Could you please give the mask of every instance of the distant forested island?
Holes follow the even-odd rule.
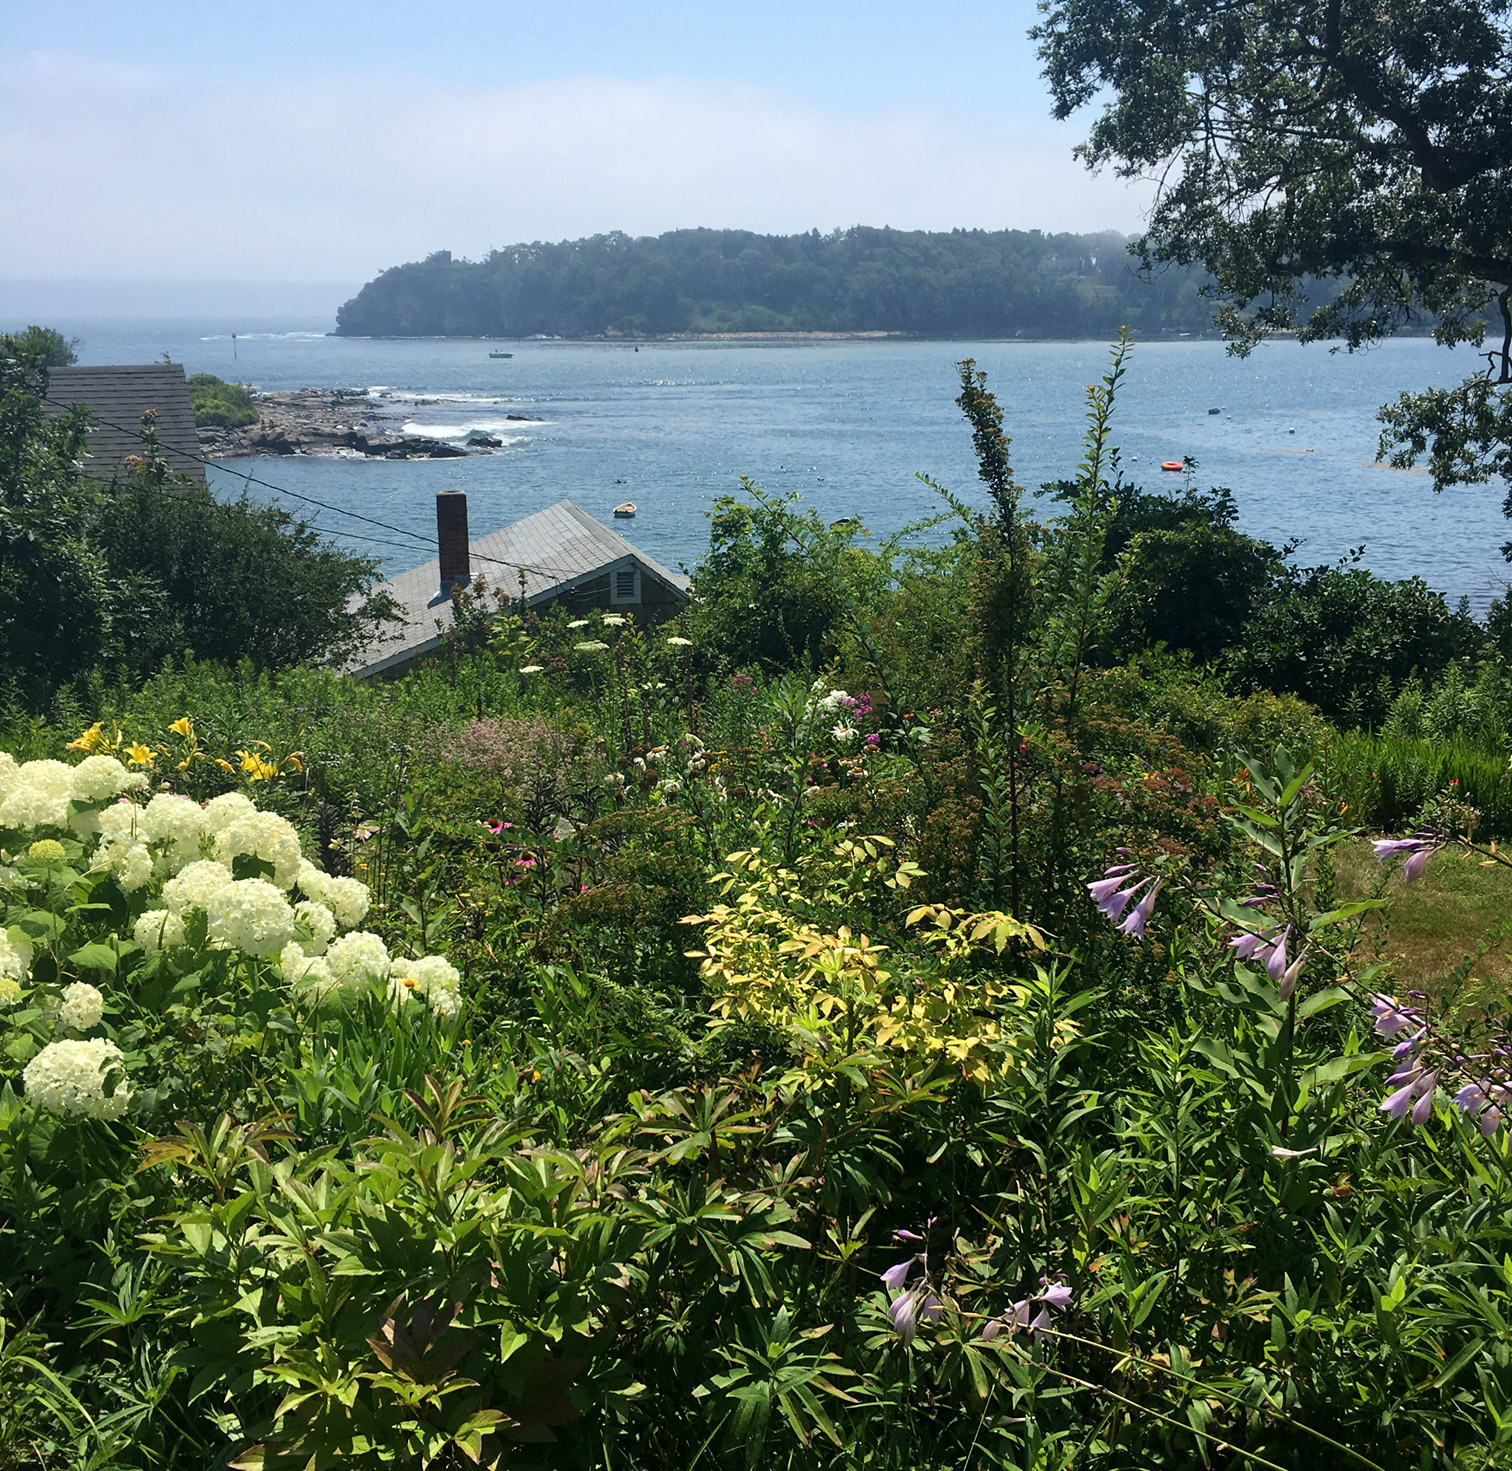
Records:
[[[1198,292],[1205,277],[1195,269],[1170,268],[1144,278],[1119,233],[1059,234],[1017,230],[928,232],[858,227],[777,237],[736,230],[686,229],[646,238],[615,232],[573,241],[513,245],[475,261],[455,259],[448,250],[384,271],[338,310],[337,336],[635,337],[690,333],[882,331],[933,337],[1105,337],[1127,324],[1143,337],[1212,332],[1211,307]]]

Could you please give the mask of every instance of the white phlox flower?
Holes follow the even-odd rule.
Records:
[[[103,995],[96,987],[84,982],[74,982],[64,989],[59,1015],[64,1025],[77,1031],[88,1031],[99,1023],[103,1014]]]
[[[206,902],[209,939],[252,955],[269,956],[278,954],[291,939],[294,925],[294,911],[281,891],[265,879],[234,880],[217,889]]]
[[[164,905],[171,912],[181,915],[193,908],[205,908],[209,900],[220,888],[233,882],[231,871],[225,865],[213,860],[197,860],[184,866],[176,876],[164,884],[161,897]]]
[[[218,796],[204,805],[203,814],[208,831],[214,836],[236,821],[256,814],[257,807],[244,793],[232,791]]]
[[[367,913],[370,901],[370,893],[367,886],[356,879],[332,876],[305,860],[299,867],[297,885],[307,897],[329,909],[335,918],[338,929],[347,930],[360,923]]]
[[[43,1048],[27,1065],[22,1073],[25,1096],[42,1110],[67,1118],[117,1119],[125,1113],[132,1090],[125,1081],[119,1081],[110,1097],[105,1095],[105,1074],[112,1065],[124,1065],[123,1054],[115,1044],[105,1039],[54,1041]]]
[[[123,889],[131,893],[146,884],[152,876],[153,862],[151,853],[145,843],[121,834],[105,834],[95,851],[91,871],[109,871],[115,873]]]
[[[295,904],[294,911],[297,922],[303,922],[311,930],[311,937],[298,942],[307,956],[318,956],[324,954],[336,932],[336,921],[333,912],[327,905],[312,900],[302,900]]]
[[[287,820],[274,813],[253,810],[248,814],[236,817],[215,833],[214,857],[230,868],[235,857],[246,854],[256,857],[274,868],[273,882],[281,889],[292,888],[301,870],[302,857],[298,833]]]
[[[186,944],[185,926],[181,916],[167,909],[154,909],[146,912],[137,919],[133,928],[133,939],[145,951],[167,950],[181,947]]]
[[[823,711],[832,713],[840,709],[849,696],[843,689],[833,689],[817,701],[817,708]]]
[[[353,931],[333,941],[324,958],[330,974],[337,985],[359,987],[386,980],[390,970],[390,956],[381,938],[372,932]]]
[[[158,849],[162,862],[170,873],[176,873],[186,864],[198,858],[202,841],[210,834],[203,809],[191,799],[174,793],[155,794],[140,814],[138,827],[143,836]]]

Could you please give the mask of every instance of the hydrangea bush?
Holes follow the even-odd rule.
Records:
[[[297,828],[237,790],[201,803],[167,789],[148,793],[148,779],[109,754],[92,754],[75,764],[52,760],[19,762],[0,751],[0,1003],[7,1011],[6,1088],[20,1087],[24,1103],[64,1119],[119,1119],[133,1112],[149,1116],[161,1097],[184,1086],[182,1066],[197,1042],[218,1063],[249,1046],[266,1048],[270,1030],[297,1031],[301,1014],[371,991],[401,1011],[419,1008],[449,1022],[461,1012],[461,976],[442,956],[393,957],[379,935],[359,929],[369,910],[369,890],[357,879],[329,874],[305,857]],[[210,1065],[197,1078],[205,1086],[215,1074]]]

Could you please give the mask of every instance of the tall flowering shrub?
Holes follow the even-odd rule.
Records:
[[[297,1033],[301,1014],[371,989],[399,1008],[422,1007],[448,1021],[461,1010],[460,976],[442,956],[395,957],[377,934],[361,929],[371,900],[364,883],[327,873],[305,857],[298,830],[239,791],[201,803],[171,791],[148,792],[148,778],[110,754],[93,753],[75,764],[50,760],[20,762],[0,751],[0,1015],[6,1018],[0,1074],[26,1105],[61,1118],[115,1120],[133,1112],[148,1115],[162,1096],[195,1087],[198,1109],[233,1100],[202,1096],[217,1086],[234,1089],[239,1055],[266,1052],[271,1035]]]

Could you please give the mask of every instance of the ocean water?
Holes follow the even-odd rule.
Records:
[[[507,438],[501,451],[462,460],[392,462],[294,457],[224,462],[210,472],[217,490],[285,500],[394,572],[428,559],[410,539],[292,499],[301,494],[433,539],[435,491],[465,488],[474,536],[567,497],[606,521],[615,503],[635,500],[640,515],[618,529],[669,566],[691,568],[707,545],[707,509],[746,474],[770,491],[796,494],[828,519],[858,516],[873,533],[888,534],[939,509],[922,471],[973,503],[981,500],[968,430],[955,404],[957,360],[974,357],[1003,405],[1018,480],[1028,488],[1071,474],[1081,454],[1086,386],[1106,370],[1105,343],[853,341],[618,344],[335,339],[314,322],[110,322],[56,323],[78,339],[81,363],[145,362],[167,353],[187,367],[273,390],[317,385],[367,388],[412,430],[460,440],[478,427]],[[1363,564],[1391,579],[1415,574],[1479,608],[1503,590],[1508,571],[1497,550],[1510,533],[1495,485],[1434,494],[1428,476],[1376,467],[1376,408],[1406,389],[1455,382],[1477,366],[1470,355],[1404,339],[1355,356],[1278,341],[1240,362],[1209,341],[1136,344],[1116,409],[1115,432],[1127,478],[1150,489],[1180,481],[1159,462],[1194,456],[1197,484],[1232,489],[1243,529],[1278,543],[1295,542],[1303,564],[1327,563],[1363,546]],[[490,360],[489,346],[501,346],[514,356]]]

